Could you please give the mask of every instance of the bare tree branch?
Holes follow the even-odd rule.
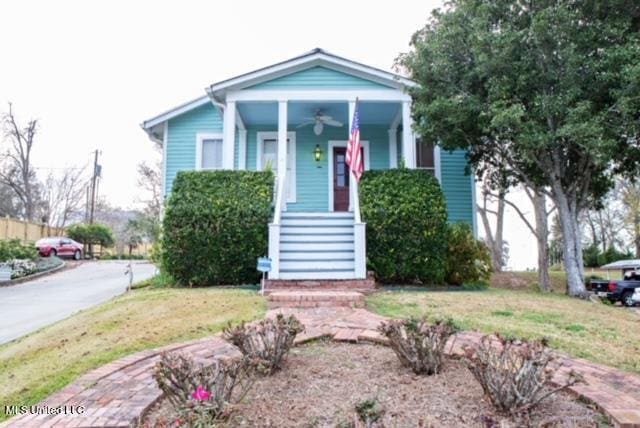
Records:
[[[33,221],[35,216],[35,208],[37,197],[37,186],[35,174],[31,161],[31,154],[38,128],[38,119],[31,119],[24,128],[19,125],[13,111],[12,104],[9,103],[8,112],[2,115],[1,120],[2,131],[10,146],[0,156],[0,182],[13,190],[16,195],[20,200],[24,208],[23,216],[26,220]]]

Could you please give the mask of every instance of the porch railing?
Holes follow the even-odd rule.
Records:
[[[268,247],[269,257],[271,260],[271,270],[269,273],[269,279],[279,279],[280,231],[282,211],[286,210],[286,197],[285,193],[286,185],[286,169],[276,176],[276,183],[275,200],[273,221],[269,225],[269,238]]]
[[[351,174],[351,181],[350,192],[352,193],[351,198],[353,202],[354,222],[354,242],[355,278],[357,279],[366,279],[366,224],[362,222],[360,209],[359,194],[359,185],[353,174]]]

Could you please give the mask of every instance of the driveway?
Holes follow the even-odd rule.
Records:
[[[0,344],[8,342],[65,318],[76,312],[104,302],[126,291],[129,277],[124,274],[128,261],[104,261],[102,262],[85,262],[74,268],[10,287],[0,287]],[[133,262],[134,283],[152,277],[157,269],[149,262]]]

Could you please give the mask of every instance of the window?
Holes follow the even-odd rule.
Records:
[[[420,169],[424,169],[435,172],[435,166],[434,145],[423,141],[419,138],[416,138],[416,167]]]
[[[223,140],[221,135],[211,134],[199,134],[197,137],[197,151],[196,155],[197,165],[197,169],[208,170],[223,169]]]
[[[277,139],[263,139],[263,145],[262,162],[261,164],[263,169],[270,167],[276,174],[278,166],[277,157]]]

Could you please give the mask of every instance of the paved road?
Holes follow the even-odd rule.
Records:
[[[102,262],[85,262],[74,268],[10,287],[0,287],[0,344],[5,343],[65,318],[80,310],[91,307],[106,301],[124,292],[128,283],[128,277],[124,274],[127,262],[123,261],[104,261]],[[139,262],[133,265],[134,283],[153,276],[156,267],[148,263]]]

